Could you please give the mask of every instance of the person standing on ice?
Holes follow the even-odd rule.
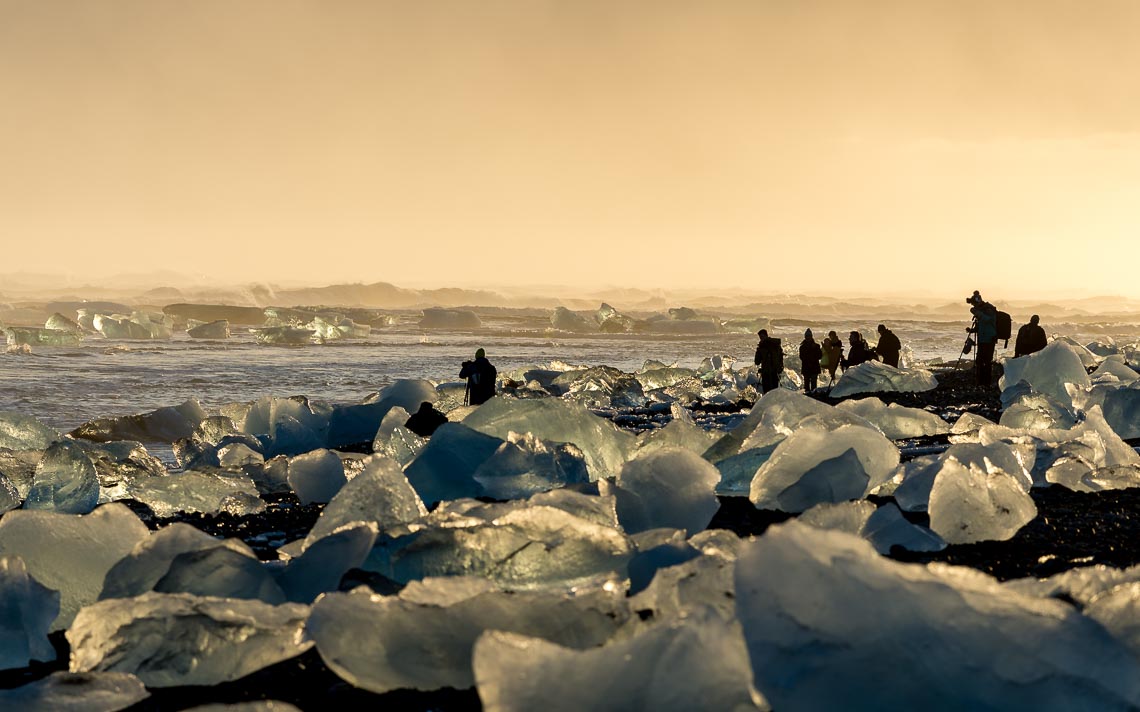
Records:
[[[780,375],[783,371],[783,354],[780,339],[770,338],[765,328],[758,332],[759,339],[754,358],[754,362],[760,370],[762,393],[767,393],[778,387]]]
[[[1039,325],[1039,315],[1033,315],[1028,323],[1019,328],[1015,343],[1015,358],[1035,353],[1043,349],[1047,344],[1047,337],[1045,331]]]
[[[821,346],[814,339],[811,329],[806,329],[804,338],[799,348],[799,353],[804,381],[804,393],[812,393],[818,386],[818,377],[821,372],[821,361],[823,354]]]
[[[836,371],[840,366],[843,360],[843,346],[842,342],[834,330],[828,333],[821,346],[822,350],[821,367],[829,372],[829,380],[833,382]]]
[[[496,394],[496,387],[497,369],[486,359],[484,348],[479,348],[475,353],[475,361],[464,361],[458,377],[467,379],[467,385],[465,395],[465,405],[479,405],[487,401]]]
[[[879,337],[875,350],[879,355],[884,363],[898,369],[901,349],[901,344],[897,336],[883,324],[879,324],[877,330]]]
[[[975,335],[977,343],[975,356],[976,378],[978,385],[988,387],[992,379],[992,368],[997,336],[997,308],[983,300],[979,292],[975,290],[971,297],[967,299],[967,303],[971,304],[971,313],[974,317],[974,323],[967,331]]]

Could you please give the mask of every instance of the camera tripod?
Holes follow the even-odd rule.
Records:
[[[956,368],[961,368],[961,363],[963,356],[973,350],[974,355],[975,367],[977,358],[977,343],[973,337],[977,333],[978,319],[975,315],[972,321],[971,325],[967,330],[968,334],[965,341],[961,352],[957,360]]]

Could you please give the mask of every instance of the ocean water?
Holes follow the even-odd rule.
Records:
[[[89,334],[78,347],[37,347],[30,353],[0,350],[0,409],[30,414],[64,432],[96,417],[139,413],[197,398],[208,410],[226,403],[252,400],[265,395],[304,395],[325,403],[352,403],[399,378],[426,378],[438,381],[456,380],[460,364],[482,346],[501,373],[560,360],[571,364],[608,365],[627,371],[638,370],[648,358],[693,368],[709,355],[726,354],[750,364],[756,341],[755,334],[741,333],[695,336],[632,335],[574,335],[550,330],[546,321],[537,318],[531,323],[486,321],[485,328],[470,332],[426,331],[410,325],[375,330],[369,339],[296,347],[261,346],[241,329],[226,341],[195,341],[181,333],[168,341],[115,341]],[[918,362],[954,360],[961,352],[967,322],[913,322],[892,322],[892,327]],[[875,321],[837,321],[830,323],[774,322],[770,334],[783,340],[786,352],[793,354],[808,324],[819,339],[833,328],[842,337],[857,328],[873,343]],[[1086,325],[1045,325],[1051,333],[1069,335],[1083,343],[1110,337],[1122,344],[1140,340],[1140,326],[1133,324]]]

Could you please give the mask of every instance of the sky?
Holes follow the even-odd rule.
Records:
[[[0,271],[81,276],[178,271],[221,282],[390,282],[405,286],[559,285],[754,289],[761,292],[967,295],[973,288],[1006,299],[1078,292],[1140,296],[1140,83],[1139,2],[1038,0],[707,0],[403,0],[0,0]]]

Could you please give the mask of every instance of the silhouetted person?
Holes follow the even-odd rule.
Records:
[[[804,380],[804,387],[805,393],[810,393],[818,387],[818,377],[821,372],[822,347],[815,341],[811,329],[806,329],[804,338],[799,348],[799,352]]]
[[[766,330],[762,329],[758,332],[759,342],[755,353],[754,362],[760,369],[762,393],[767,393],[778,387],[780,375],[783,371],[783,354],[780,339],[770,338]]]
[[[474,405],[482,404],[495,395],[497,369],[486,359],[484,348],[480,348],[475,352],[475,361],[464,361],[458,377],[467,379],[467,386],[465,396],[465,404]]]
[[[875,350],[881,358],[882,362],[898,369],[901,344],[897,336],[883,324],[879,324],[877,330],[879,337]]]
[[[430,437],[439,426],[448,422],[447,416],[435,409],[432,403],[426,401],[421,403],[419,410],[410,416],[404,425],[407,429],[422,437]]]
[[[1039,315],[1033,315],[1028,323],[1019,328],[1015,343],[1015,357],[1027,355],[1041,351],[1047,344],[1047,337],[1043,328],[1039,326]]]
[[[843,346],[842,342],[835,331],[830,331],[824,340],[821,345],[823,356],[821,360],[821,367],[829,372],[829,380],[834,381],[835,372],[840,366],[843,360]]]
[[[849,335],[849,343],[850,347],[847,358],[842,361],[842,367],[846,370],[865,362],[870,361],[877,360],[876,353],[867,343],[859,331],[851,331]]]
[[[967,330],[975,335],[977,346],[975,357],[977,384],[988,387],[992,379],[992,367],[997,335],[996,321],[997,313],[996,307],[983,300],[979,292],[975,290],[972,296],[967,299],[967,303],[971,304],[971,313],[974,317],[974,325]]]

